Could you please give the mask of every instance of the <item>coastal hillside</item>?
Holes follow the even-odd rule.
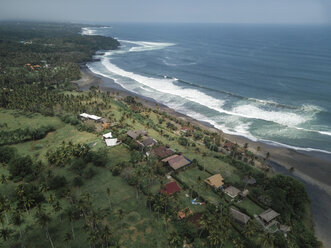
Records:
[[[81,68],[98,51],[119,49],[120,43],[112,38],[80,35],[84,25],[44,23],[10,23],[0,23],[0,222],[1,247],[214,247],[323,247],[314,234],[309,199],[302,183],[293,178],[274,173],[268,163],[270,152],[259,151],[264,156],[253,154],[248,144],[241,146],[226,139],[221,131],[206,127],[200,123],[181,115],[172,114],[162,105],[118,90],[104,91],[95,84],[84,92],[73,81],[84,81],[87,72],[82,73]],[[89,80],[99,81],[91,75]]]

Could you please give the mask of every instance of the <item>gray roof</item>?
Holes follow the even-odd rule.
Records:
[[[280,214],[275,211],[269,208],[269,209],[259,215],[259,217],[263,220],[267,222],[269,222],[274,219],[278,216],[280,216],[278,215]]]
[[[247,184],[252,185],[256,183],[256,179],[253,177],[251,177],[247,178],[249,177],[244,177],[243,182]]]
[[[148,137],[142,141],[142,144],[145,146],[151,146],[156,144],[157,142],[157,141],[150,137]]]
[[[246,224],[250,219],[251,218],[247,215],[233,208],[230,208],[230,212],[233,218],[237,221],[243,224]]]
[[[233,186],[231,186],[227,187],[224,191],[225,193],[229,195],[229,196],[233,198],[237,196],[240,192],[240,190]]]
[[[143,130],[131,131],[131,130],[127,132],[127,135],[133,139],[137,139],[140,135],[142,136],[146,136],[147,134],[147,132]]]

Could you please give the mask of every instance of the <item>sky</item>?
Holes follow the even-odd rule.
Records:
[[[113,22],[167,22],[212,23],[257,23],[306,24],[331,23],[331,0],[0,0],[0,20],[26,20],[68,21],[89,23],[94,22],[106,23]]]

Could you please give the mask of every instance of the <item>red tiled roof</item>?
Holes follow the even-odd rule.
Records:
[[[162,192],[164,192],[168,194],[169,195],[173,194],[174,193],[178,192],[182,189],[178,186],[177,182],[173,181],[174,182],[171,182],[165,185],[164,191],[163,189]]]

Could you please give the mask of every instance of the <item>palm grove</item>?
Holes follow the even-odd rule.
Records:
[[[52,124],[12,128],[4,119],[0,124],[0,150],[1,176],[0,216],[2,245],[6,247],[179,247],[185,245],[189,247],[255,247],[316,247],[320,245],[307,223],[302,221],[309,211],[309,200],[302,184],[292,178],[273,174],[267,169],[256,169],[252,164],[256,157],[244,147],[233,146],[230,154],[220,154],[218,149],[225,141],[221,135],[195,126],[192,131],[180,134],[178,127],[185,125],[190,125],[156,108],[152,109],[144,106],[131,96],[121,100],[113,94],[92,89],[88,92],[77,92],[77,87],[70,82],[80,78],[79,65],[90,60],[97,50],[117,49],[120,45],[115,39],[98,36],[83,36],[79,34],[82,26],[74,24],[30,23],[0,23],[0,107],[6,113],[27,119],[40,118],[55,118],[59,124]],[[280,219],[293,229],[286,239],[281,232],[272,233],[265,230],[253,219],[243,227],[236,224],[229,213],[230,207],[234,206],[253,217],[251,213],[225,197],[223,193],[207,187],[199,174],[192,184],[184,180],[180,172],[171,173],[186,194],[174,194],[170,196],[162,193],[169,170],[155,157],[145,155],[149,148],[142,149],[125,135],[127,131],[137,127],[156,134],[161,143],[168,144],[195,156],[187,171],[192,170],[207,176],[211,169],[204,161],[210,160],[233,169],[234,179],[249,175],[255,177],[258,185],[251,189],[251,198],[262,208],[272,207],[281,214]],[[93,123],[83,122],[76,117],[83,111],[105,116],[118,123],[111,131],[124,143],[111,152],[95,142],[81,142],[82,136],[95,138],[103,132],[96,129]],[[57,140],[58,144],[49,148],[42,144],[33,145],[59,132],[61,127],[78,132],[73,141]],[[195,197],[207,205],[196,207],[199,217],[198,222],[188,218],[178,219],[178,212],[183,209],[188,217],[190,199]],[[35,149],[23,154],[19,148],[28,142]],[[237,158],[242,151],[252,161],[251,165]],[[246,186],[239,180],[231,181],[231,174],[227,182],[241,188]],[[205,198],[207,194],[214,194],[218,201],[213,202]],[[117,190],[124,196],[116,195]]]

